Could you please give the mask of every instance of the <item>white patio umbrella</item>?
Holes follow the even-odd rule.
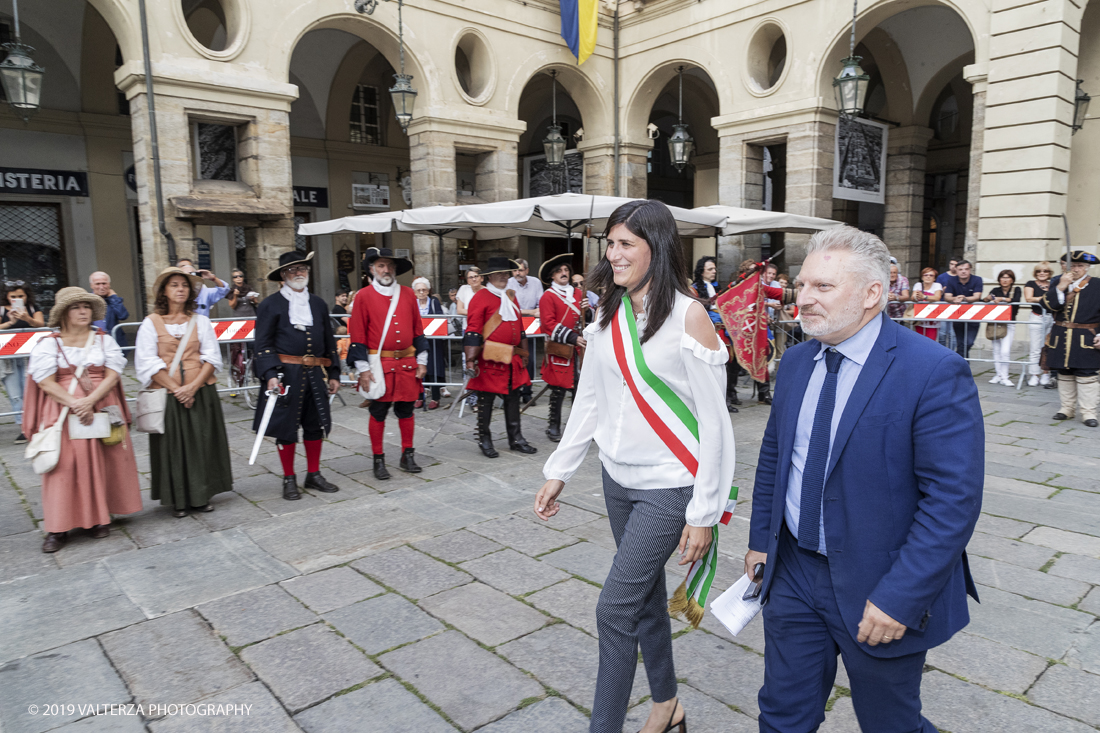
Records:
[[[395,222],[405,212],[399,211],[387,211],[373,214],[350,216],[318,222],[302,223],[298,229],[298,234],[305,236],[325,235],[344,232],[363,233],[383,233],[393,231]]]
[[[707,212],[726,217],[719,233],[724,236],[769,232],[812,233],[843,225],[842,222],[821,218],[797,215],[784,212],[776,212],[742,208],[722,205],[713,205],[694,209],[693,212]]]

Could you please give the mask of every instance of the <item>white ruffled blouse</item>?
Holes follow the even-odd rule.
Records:
[[[115,340],[108,335],[96,335],[93,346],[86,350],[82,347],[64,346],[59,339],[49,337],[41,339],[32,350],[28,362],[27,371],[35,382],[39,383],[46,378],[56,373],[59,367],[96,366],[103,366],[121,374],[126,365],[126,357]],[[60,357],[59,348],[64,352],[64,359]]]
[[[732,425],[725,403],[727,350],[706,348],[686,332],[685,324],[689,306],[698,301],[678,293],[673,311],[657,333],[641,347],[650,370],[675,392],[699,421],[698,470],[694,477],[649,426],[624,381],[615,357],[610,329],[600,330],[597,320],[585,329],[587,344],[577,395],[562,440],[544,466],[544,478],[568,482],[581,465],[594,438],[599,447],[601,460],[609,475],[623,487],[639,490],[694,486],[693,496],[686,513],[687,523],[693,526],[712,526],[718,522],[726,506],[735,468],[735,445]],[[638,318],[638,335],[644,331],[644,315]]]
[[[148,316],[142,323],[138,330],[135,348],[135,370],[143,388],[147,388],[158,371],[169,369],[171,359],[167,362],[160,357],[158,348],[156,327]],[[218,342],[209,318],[199,315],[193,315],[197,319],[195,327],[199,340],[200,361],[212,364],[216,373],[222,369],[223,363]],[[186,324],[165,324],[165,328],[168,333],[177,338],[182,337],[186,329]]]

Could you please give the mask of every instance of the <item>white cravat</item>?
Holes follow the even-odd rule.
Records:
[[[388,286],[381,285],[377,279],[373,279],[371,283],[372,286],[378,293],[388,297],[392,297],[395,291],[398,286],[395,280]]]
[[[518,315],[517,310],[508,297],[506,290],[498,288],[490,283],[487,283],[485,287],[492,293],[501,298],[501,304],[498,311],[503,321],[507,322],[518,320]]]
[[[579,309],[572,303],[575,289],[572,285],[562,285],[556,282],[551,282],[551,288],[573,312],[579,315]]]
[[[310,295],[307,289],[296,291],[288,285],[284,284],[279,292],[290,302],[289,314],[292,325],[296,326],[311,327],[314,322],[309,300]]]

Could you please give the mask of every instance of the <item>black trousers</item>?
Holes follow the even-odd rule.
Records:
[[[323,440],[325,433],[322,417],[313,398],[313,386],[311,381],[306,379],[303,386],[302,409],[298,421],[301,427],[303,441]],[[292,445],[297,443],[277,440],[277,444],[284,445]],[[327,392],[323,399],[328,399]]]

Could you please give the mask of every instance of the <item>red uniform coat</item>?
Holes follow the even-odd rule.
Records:
[[[545,291],[539,303],[540,330],[547,336],[546,340],[566,344],[570,343],[569,335],[579,331],[580,323],[580,316],[579,312],[582,307],[582,297],[579,290],[573,288],[570,302],[576,310],[569,308],[558,293],[551,288]],[[576,355],[575,349],[573,357],[566,359],[545,353],[541,367],[541,378],[550,386],[571,389],[575,386],[574,375]]]
[[[470,380],[467,389],[504,395],[515,389],[531,384],[530,378],[522,363],[520,356],[514,354],[511,365],[488,361],[479,356],[477,360],[478,375]],[[483,333],[486,324],[500,308],[501,298],[495,295],[486,288],[481,288],[469,302],[467,314],[467,331]],[[489,337],[489,341],[504,343],[518,347],[524,334],[524,328],[518,306],[512,298],[512,302],[516,309],[517,319],[513,321],[502,321]]]
[[[416,298],[411,288],[399,286],[400,293],[398,303],[388,329],[385,344],[379,347],[386,315],[390,306],[390,296],[381,295],[373,286],[363,287],[356,295],[349,323],[349,334],[351,342],[348,354],[348,362],[353,366],[358,360],[367,361],[367,353],[374,351],[401,351],[413,346],[425,344],[423,327]],[[386,394],[378,400],[385,402],[406,402],[415,401],[421,392],[420,381],[416,377],[417,363],[415,354],[404,358],[385,358],[381,360],[386,383]]]

